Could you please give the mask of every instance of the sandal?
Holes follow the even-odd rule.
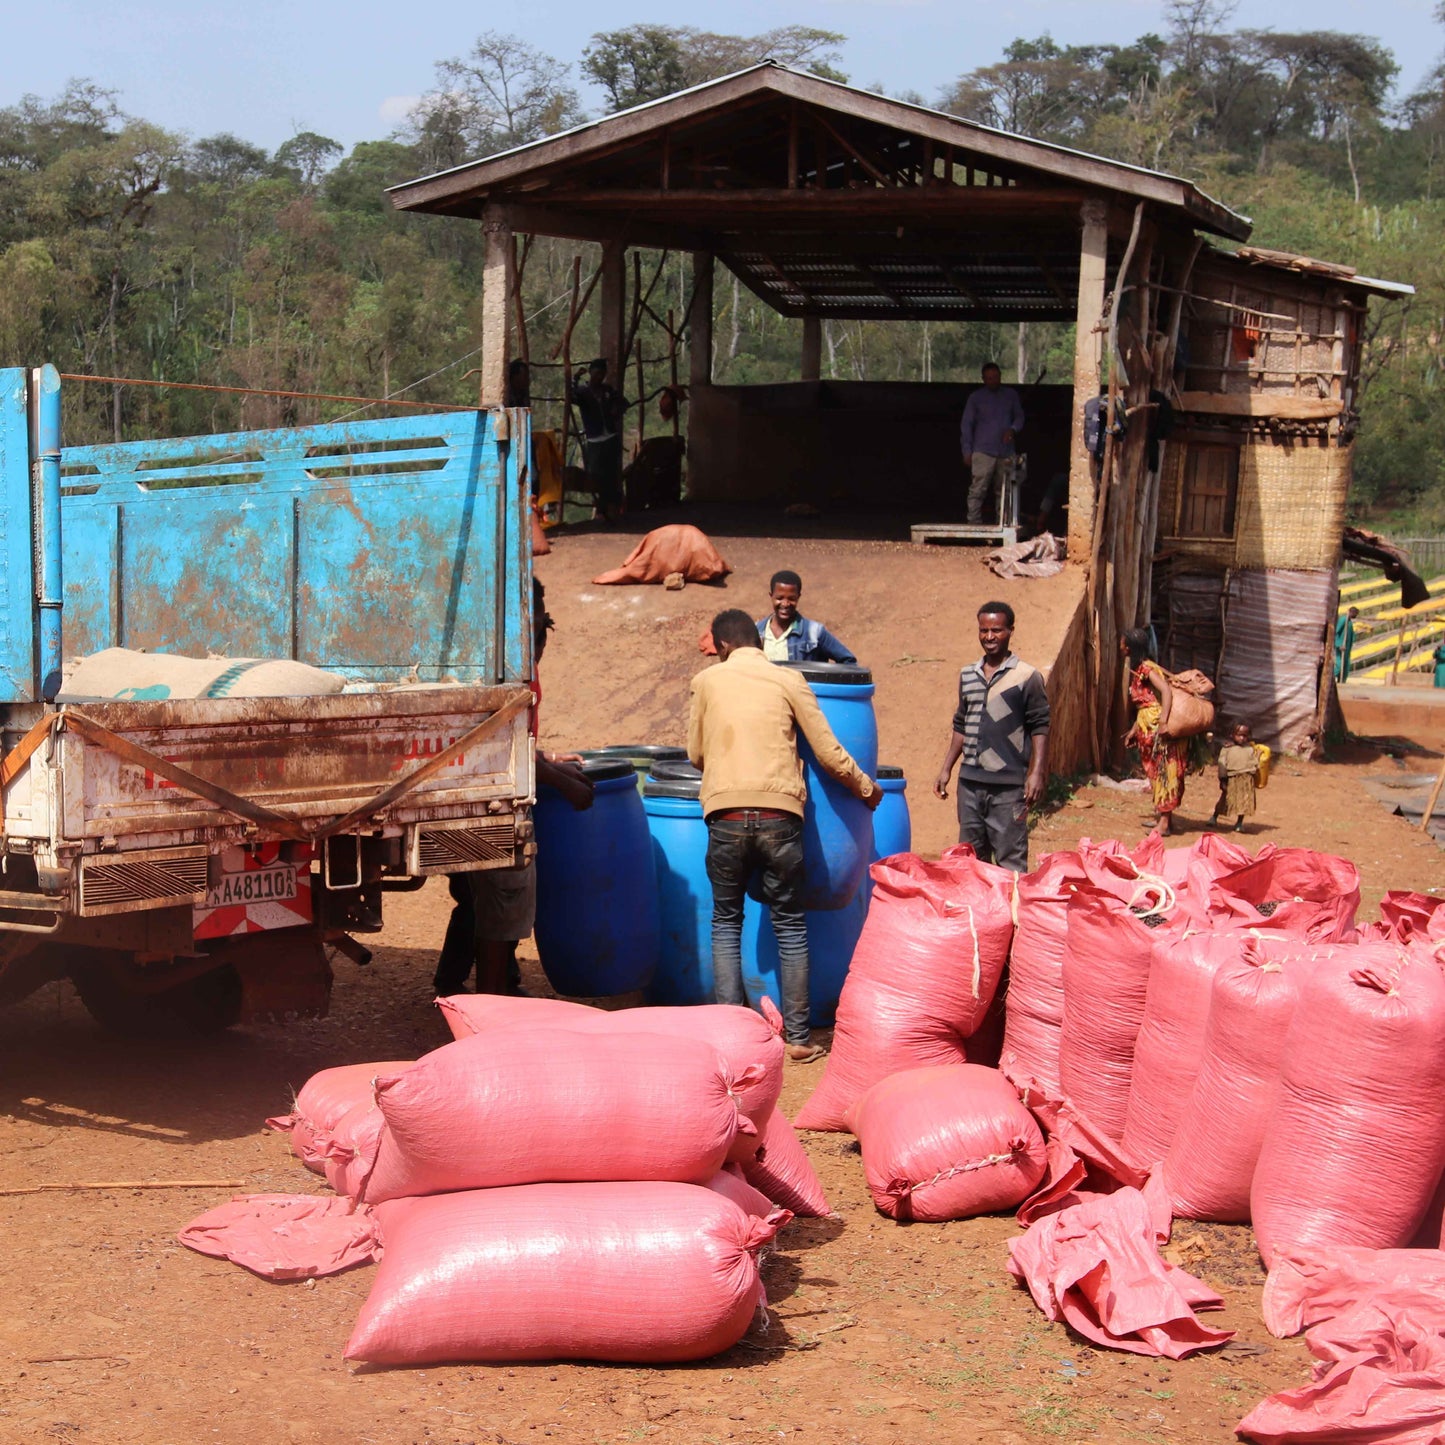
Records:
[[[827,1053],[826,1048],[818,1044],[791,1044],[786,1047],[787,1058],[791,1062],[801,1064],[813,1063],[825,1057]]]

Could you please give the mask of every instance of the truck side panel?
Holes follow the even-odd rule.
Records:
[[[530,576],[523,498],[526,414],[512,414],[514,444],[498,443],[494,414],[459,413],[66,449],[63,464],[64,642],[68,658],[114,645],[195,655],[290,657],[367,681],[453,678],[466,683],[520,681],[531,671],[524,595]]]
[[[35,589],[31,510],[32,485],[30,467],[25,371],[18,369],[0,369],[0,702],[30,701],[36,699],[34,644]],[[6,746],[15,740],[6,737]]]

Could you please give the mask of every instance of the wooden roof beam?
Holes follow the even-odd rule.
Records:
[[[911,216],[988,214],[997,216],[1039,210],[1074,214],[1084,198],[1083,192],[1066,188],[973,188],[877,187],[854,191],[836,187],[822,190],[776,188],[717,190],[702,189],[594,189],[561,191],[556,200],[570,210],[623,210],[641,212],[660,210],[673,214],[691,210],[724,214],[760,210],[776,222],[788,215],[855,215],[881,218],[896,213],[901,223]],[[546,197],[534,191],[528,198],[535,205]]]

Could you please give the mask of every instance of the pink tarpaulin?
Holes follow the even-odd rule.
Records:
[[[240,1195],[200,1216],[177,1233],[180,1244],[211,1257],[228,1259],[265,1278],[277,1281],[297,1280],[334,1274],[381,1257],[379,1237],[370,1211],[340,1197],[279,1194]]]
[[[1267,1328],[1282,1339],[1326,1321],[1363,1300],[1389,1304],[1391,1308],[1441,1308],[1445,1302],[1445,1253],[1437,1249],[1373,1249],[1357,1247],[1338,1247],[1313,1255],[1282,1255],[1270,1272],[1263,1291],[1262,1310]],[[1445,1330],[1445,1314],[1440,1325]]]
[[[1199,1280],[1165,1261],[1158,1251],[1159,1236],[1149,1201],[1140,1190],[1127,1187],[1044,1218],[1009,1244],[1009,1271],[1026,1284],[1037,1305],[1050,1320],[1063,1323],[1096,1344],[1135,1353],[1178,1359],[1231,1340],[1235,1332],[1211,1329],[1198,1321],[1194,1309],[1219,1307],[1223,1300]]]
[[[1368,1298],[1310,1330],[1305,1339],[1316,1360],[1310,1384],[1278,1393],[1262,1402],[1236,1427],[1239,1435],[1260,1445],[1365,1445],[1437,1445],[1445,1436],[1445,1325],[1438,1294],[1424,1306],[1381,1303]]]

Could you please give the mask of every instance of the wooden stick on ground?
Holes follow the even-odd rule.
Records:
[[[1420,827],[1422,831],[1428,832],[1430,820],[1445,784],[1445,763],[1442,763],[1441,769],[1435,780],[1423,813]]]
[[[166,1189],[239,1189],[245,1186],[245,1180],[192,1179],[188,1180],[124,1180],[120,1181],[52,1183],[21,1187],[0,1189],[0,1197],[27,1195],[49,1192]]]

